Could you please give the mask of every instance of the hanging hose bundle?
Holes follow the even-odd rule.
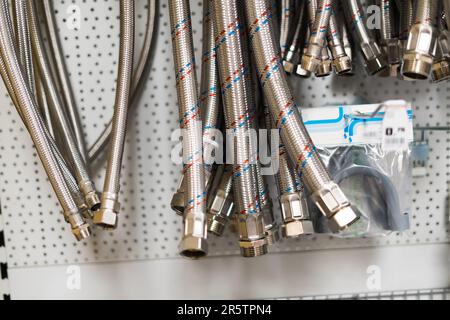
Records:
[[[272,14],[267,0],[245,1],[246,13],[252,49],[259,72],[259,78],[277,128],[281,130],[281,137],[285,144],[291,159],[302,176],[307,187],[312,194],[314,202],[328,219],[332,229],[341,230],[347,227],[359,218],[353,211],[348,201],[340,189],[331,179],[318,155],[306,129],[289,88],[283,68],[282,68],[272,25]]]

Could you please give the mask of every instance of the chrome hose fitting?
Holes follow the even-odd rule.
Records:
[[[357,221],[359,217],[352,208],[348,200],[338,185],[334,182],[330,182],[312,194],[312,200],[322,213],[328,220],[328,224],[332,232],[338,232],[344,230]]]
[[[276,221],[273,210],[273,205],[272,200],[268,199],[265,206],[263,206],[262,211],[265,232],[266,238],[267,243],[269,246],[274,244],[280,240],[280,236],[279,227]]]
[[[342,2],[344,6],[344,13],[349,25],[352,25],[354,39],[357,46],[358,46],[364,60],[365,67],[369,75],[374,75],[388,67],[388,65],[384,54],[381,50],[367,26],[367,19],[361,4],[360,0],[347,0]]]
[[[336,74],[340,75],[352,71],[352,62],[350,57],[348,56],[344,47],[343,40],[341,34],[339,30],[338,22],[336,18],[336,14],[333,6],[330,18],[329,26],[327,34],[328,46],[330,50],[333,61],[333,64]]]
[[[261,256],[267,254],[268,250],[268,246],[265,234],[265,231],[263,215],[261,212],[256,214],[238,214],[238,227],[240,238],[239,244],[241,251],[242,256],[248,258]]]
[[[394,0],[377,0],[377,4],[379,5],[381,12],[381,19],[380,40],[381,46],[387,58],[387,61],[391,68],[397,70],[399,66],[400,62],[400,52],[399,35],[397,25],[397,18],[395,12],[395,5]]]
[[[76,212],[77,213],[66,213],[64,214],[66,218],[68,223],[71,225],[71,229],[72,233],[78,241],[81,241],[86,239],[90,237],[91,233],[90,227],[88,223],[86,223],[84,219],[80,213]]]
[[[432,68],[432,82],[437,83],[448,80],[450,79],[450,53],[448,39],[448,30],[442,28],[440,31],[439,40],[438,38],[436,56]]]
[[[283,62],[283,66],[286,72],[290,74],[294,73],[296,70],[296,66],[294,62],[295,57],[299,51],[300,43],[304,38],[306,34],[307,28],[307,17],[306,2],[302,0],[297,9],[299,11],[297,15],[297,20],[294,33],[292,37],[292,40],[290,45],[284,56]]]
[[[311,72],[310,72],[302,67],[302,58],[306,52],[307,51],[309,34],[309,29],[307,28],[305,35],[305,43],[301,46],[300,46],[298,51],[299,57],[299,62],[294,71],[297,76],[304,78],[308,78],[311,76]]]
[[[106,230],[113,230],[117,228],[118,224],[118,215],[120,211],[120,203],[118,202],[117,193],[102,192],[101,206],[99,210],[94,213],[93,222],[96,225]]]
[[[279,199],[281,210],[283,222],[282,229],[282,233],[283,237],[288,238],[296,238],[305,235],[314,234],[313,224],[309,218],[309,212],[307,203],[306,199],[300,191],[295,193],[290,193],[282,194]]]
[[[318,0],[317,6],[317,10],[315,16],[314,22],[310,28],[310,35],[306,52],[302,57],[302,63],[301,61],[302,68],[310,72],[315,73],[321,64],[323,52],[323,48],[326,44],[325,39],[326,32],[328,28],[331,12],[331,6],[332,0]],[[311,8],[309,11],[312,12]],[[310,1],[313,2],[314,0]]]
[[[320,63],[317,68],[315,74],[316,77],[325,77],[330,75],[332,71],[332,64],[328,50],[327,46],[326,46],[322,48],[322,54]]]
[[[438,1],[432,0],[417,0],[414,12],[415,21],[410,29],[409,36],[403,58],[402,75],[408,78],[420,80],[424,80],[429,77],[432,67],[436,50],[436,46],[438,37],[437,19],[438,11]]]
[[[206,216],[201,212],[190,211],[184,215],[184,227],[183,238],[179,246],[179,251],[181,256],[195,260],[204,257],[208,254],[207,231],[207,224],[205,220]]]
[[[101,205],[101,202],[95,188],[94,184],[90,181],[82,181],[79,185],[80,190],[85,196],[85,202],[91,212],[94,212],[100,209]]]
[[[211,191],[208,196],[209,200],[207,211],[208,217],[208,231],[218,236],[222,236],[224,231],[230,220],[234,212],[235,208],[233,197],[232,183],[233,177],[233,169],[232,165],[223,165],[217,170],[216,179],[219,180],[217,184],[213,182],[213,186]]]
[[[176,193],[173,196],[171,202],[171,207],[178,216],[183,216],[185,204],[184,193],[184,174],[180,179],[177,189]]]

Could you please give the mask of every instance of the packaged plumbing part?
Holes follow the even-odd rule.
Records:
[[[335,236],[342,237],[380,236],[393,232],[401,232],[409,229],[409,216],[410,212],[412,181],[411,146],[413,139],[413,133],[412,110],[410,105],[403,101],[389,101],[381,104],[327,107],[322,108],[306,109],[303,113],[305,124],[323,160],[333,178],[337,182],[351,202],[354,210],[360,214],[361,218],[346,230]],[[309,206],[316,233],[331,233],[322,214],[316,211],[314,206]]]

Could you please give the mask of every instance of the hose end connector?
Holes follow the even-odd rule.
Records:
[[[340,75],[348,73],[352,71],[352,61],[346,54],[345,56],[341,56],[336,58],[333,60],[333,64],[335,69],[336,74]]]
[[[218,236],[222,236],[226,227],[228,224],[231,217],[234,212],[235,207],[234,205],[232,193],[226,195],[223,190],[219,190],[212,201],[211,207],[208,210],[208,231]]]
[[[321,60],[316,70],[315,76],[318,77],[325,77],[330,75],[332,71],[332,64],[330,59],[325,59],[327,60]]]
[[[180,191],[177,191],[173,196],[171,202],[171,207],[178,216],[182,216],[183,214],[185,205],[184,200],[184,193]]]
[[[291,61],[283,60],[283,67],[286,73],[290,74],[294,73],[295,69],[295,65]]]
[[[262,208],[263,219],[267,244],[270,246],[273,245],[280,240],[280,232],[279,227],[275,219],[272,202],[269,200],[267,205]]]
[[[240,237],[239,245],[241,250],[242,257],[256,257],[264,255],[268,252],[268,247],[265,232],[263,217],[263,213],[258,213],[256,214],[248,214],[244,215],[242,214],[238,215],[238,225]]]
[[[205,257],[208,253],[207,234],[206,228],[207,226],[204,212],[192,212],[185,213],[184,220],[184,228],[183,237],[180,243],[179,248],[179,252],[181,256],[187,258],[195,260]]]
[[[428,78],[432,68],[436,47],[438,35],[437,28],[427,24],[418,23],[412,26],[410,31],[408,40],[403,58],[402,74],[406,77],[419,80],[424,80]]]
[[[446,58],[444,58],[434,62],[432,68],[432,80],[435,84],[436,83],[442,82],[450,79],[450,59]]]
[[[325,217],[327,217],[330,229],[334,232],[338,232],[344,230],[359,219],[359,217],[351,207],[350,203],[338,185],[334,182],[330,182],[319,190],[312,194],[312,199],[313,201]]]
[[[113,230],[117,228],[118,224],[118,215],[120,211],[120,204],[117,200],[117,196],[115,194],[107,193],[103,193],[102,196],[101,208],[94,213],[93,223],[98,226],[104,229],[109,230]]]
[[[184,192],[184,176],[182,176],[179,182],[178,187],[176,192],[173,196],[170,204],[175,213],[179,216],[183,216],[184,212],[185,205]]]
[[[300,77],[303,78],[309,78],[311,76],[311,72],[308,72],[310,71],[304,69],[301,64],[298,64],[295,69],[295,74]]]
[[[85,202],[88,207],[90,211],[94,212],[100,209],[101,205],[101,202],[94,185],[91,181],[83,181],[79,184],[80,190],[83,194],[85,198]]]
[[[65,211],[64,216],[67,222],[71,225],[71,229],[72,233],[78,241],[81,241],[86,239],[90,237],[91,233],[90,227],[88,223],[86,223],[83,217],[83,214],[75,210],[72,212],[66,212]]]
[[[299,193],[290,193],[288,194],[283,194],[280,198],[280,202],[282,217],[283,218],[282,233],[283,237],[288,238],[296,238],[305,235],[314,234],[313,224],[309,219],[309,214],[306,199]]]

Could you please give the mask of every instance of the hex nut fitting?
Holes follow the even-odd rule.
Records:
[[[330,182],[312,194],[312,200],[322,213],[328,220],[330,228],[333,232],[335,232],[343,230],[360,218],[353,210],[350,205],[350,203],[338,185],[334,182]]]
[[[314,73],[316,72],[320,65],[322,60],[319,58],[306,55],[303,55],[302,58],[301,65],[303,69],[309,72]]]
[[[214,215],[208,214],[208,231],[219,237],[222,236],[229,221],[225,218],[220,215]]]
[[[201,212],[189,212],[184,215],[184,224],[183,237],[180,243],[179,250],[181,256],[192,259],[198,259],[206,256],[208,252],[208,248],[206,240],[207,238],[207,226],[206,215]]]
[[[205,238],[192,235],[188,235],[184,237],[180,243],[179,248],[180,256],[194,260],[197,260],[204,257],[208,255],[208,246],[207,242]]]
[[[282,233],[283,237],[288,238],[295,238],[306,235],[314,234],[314,232],[313,223],[309,220],[295,220],[286,223],[282,225]]]
[[[403,58],[404,62],[402,68],[402,74],[406,77],[414,79],[426,79],[429,77],[432,67],[437,43],[438,33],[436,28],[430,25],[418,23],[411,27]]]
[[[316,70],[316,74],[315,72],[316,77],[325,77],[330,75],[332,71],[331,60],[327,59],[328,60],[321,60],[321,61]]]
[[[432,68],[432,78],[434,83],[437,83],[448,80],[450,79],[450,62],[448,58],[445,58],[434,62]]]
[[[94,213],[93,222],[96,225],[104,229],[109,230],[113,230],[117,228],[118,222],[118,214],[120,210],[120,204],[117,200],[115,195],[108,193],[103,193],[102,198],[102,205],[100,209]]]
[[[294,73],[295,65],[290,61],[283,60],[283,67],[286,73],[290,74]]]
[[[241,249],[241,254],[245,257],[255,257],[263,255],[267,253],[267,245],[265,227],[262,213],[253,214],[238,215],[238,225],[240,238],[239,245]]]
[[[308,71],[304,69],[303,68],[301,64],[299,64],[296,66],[295,73],[296,75],[303,78],[309,78],[311,76],[311,72]]]

